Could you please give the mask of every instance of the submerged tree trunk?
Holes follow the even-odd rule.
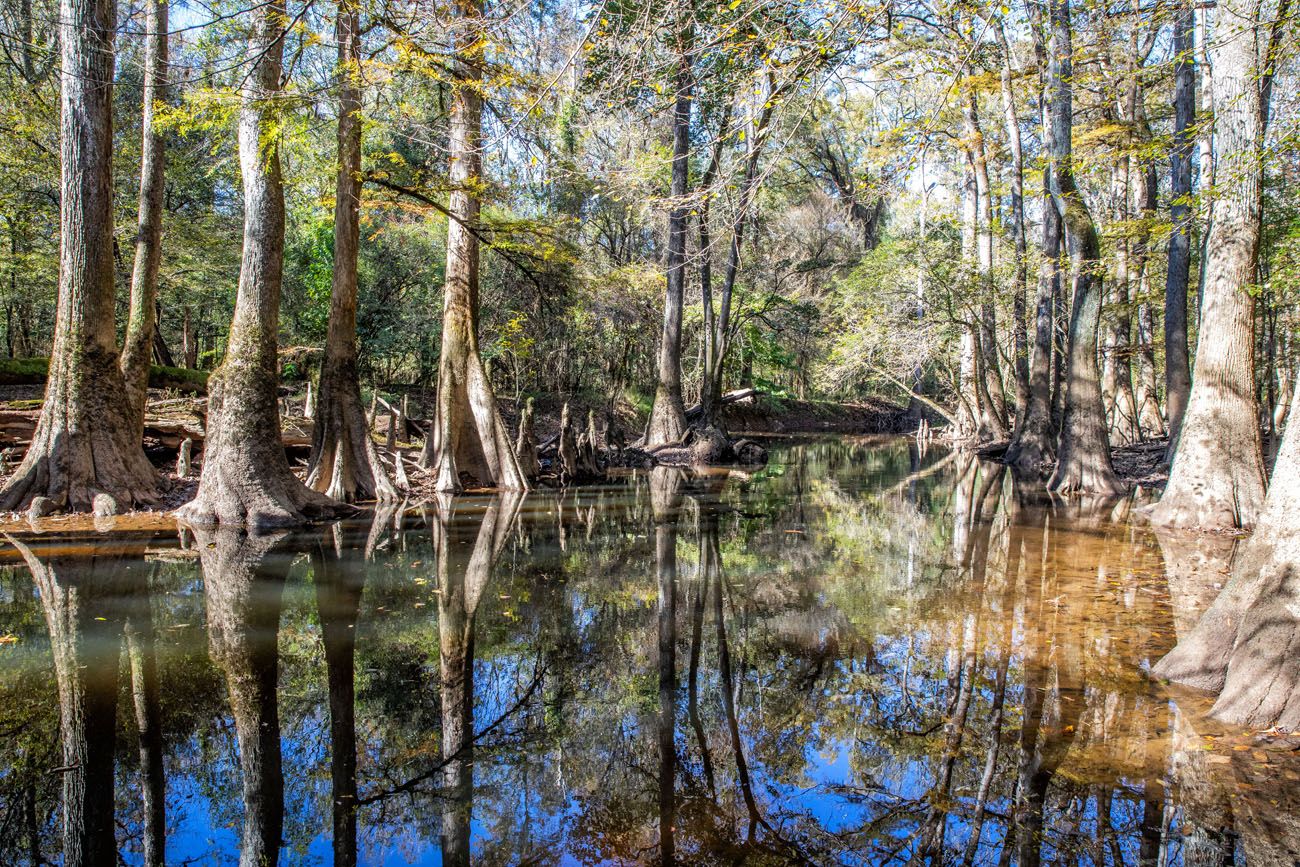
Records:
[[[277,690],[279,669],[278,636],[284,584],[294,556],[283,543],[284,534],[250,535],[236,529],[197,530],[195,539],[203,571],[211,657],[224,674],[239,749],[243,813],[239,867],[273,867],[278,863],[284,820],[284,791]]]
[[[1235,558],[1231,579],[1191,633],[1153,668],[1154,675],[1220,693],[1212,714],[1227,722],[1263,729],[1273,727],[1289,730],[1300,728],[1300,531],[1296,517],[1300,512],[1300,424],[1287,426],[1257,529]]]
[[[290,470],[282,441],[278,395],[277,338],[283,271],[285,208],[276,126],[278,109],[272,104],[281,90],[282,57],[286,20],[283,0],[275,0],[253,10],[247,55],[250,68],[244,80],[237,128],[245,210],[243,252],[235,308],[225,360],[209,379],[208,427],[199,488],[194,500],[177,511],[181,519],[199,525],[287,526],[336,513],[337,502],[305,486]]]
[[[147,0],[143,90],[141,180],[139,195],[135,258],[131,281],[130,304],[121,360],[121,367],[126,386],[133,429],[142,433],[150,364],[153,356],[157,318],[157,286],[161,255],[162,224],[165,171],[165,147],[163,135],[155,122],[156,106],[165,100],[168,62],[168,0]]]
[[[1262,120],[1256,31],[1260,21],[1260,0],[1228,0],[1218,5],[1215,39],[1211,52],[1216,79],[1216,180],[1214,217],[1205,265],[1205,288],[1197,348],[1195,377],[1165,491],[1150,517],[1155,523],[1177,527],[1216,529],[1253,526],[1265,497],[1265,475],[1255,390],[1253,286],[1261,233]]]
[[[528,483],[519,465],[479,351],[478,336],[480,249],[478,235],[481,209],[482,145],[484,9],[482,0],[457,0],[452,30],[455,46],[449,146],[451,193],[449,211],[439,383],[433,430],[425,445],[421,462],[436,474],[436,491],[453,492],[463,488],[463,477],[476,485],[526,491]]]
[[[116,5],[108,0],[64,0],[59,16],[61,103],[60,269],[55,333],[42,412],[22,464],[0,491],[0,510],[24,509],[35,497],[48,497],[55,506],[77,511],[115,511],[155,502],[158,476],[144,455],[140,431],[131,418],[116,345],[113,239],[112,110]]]
[[[686,268],[685,255],[689,208],[688,197],[690,143],[689,139],[693,76],[693,26],[688,22],[683,25],[679,38],[675,84],[676,97],[673,114],[673,150],[666,266],[667,281],[663,327],[659,348],[657,384],[644,443],[648,447],[679,441],[685,431],[686,423],[681,384],[681,336]]]
[[[321,369],[307,485],[345,503],[360,499],[395,500],[399,493],[387,476],[370,432],[359,384],[356,329],[358,285],[359,215],[361,188],[362,92],[361,88],[360,17],[356,0],[342,0],[338,7],[335,28],[338,51],[336,75],[339,93],[338,158],[334,220],[334,260],[330,313],[325,353]]]
[[[1100,246],[1095,224],[1074,178],[1071,148],[1072,110],[1072,40],[1069,0],[1052,0],[1049,12],[1051,19],[1051,127],[1050,154],[1054,186],[1053,193],[1068,236],[1073,274],[1073,302],[1070,317],[1067,366],[1062,419],[1056,469],[1048,483],[1048,489],[1060,493],[1119,494],[1123,489],[1112,466],[1097,365],[1097,339],[1101,308]]]

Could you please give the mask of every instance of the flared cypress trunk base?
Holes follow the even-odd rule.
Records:
[[[339,516],[348,511],[341,503],[309,488],[291,472],[283,447],[276,395],[275,371],[230,358],[210,379],[208,430],[199,489],[194,499],[174,513],[181,521],[200,526],[228,525],[260,529],[293,526]]]
[[[338,501],[348,503],[360,500],[394,501],[400,497],[399,491],[385,471],[377,448],[372,438],[354,367],[350,375],[346,365],[327,360],[321,374],[318,400],[316,404],[312,451],[306,483],[308,487]]]
[[[125,392],[116,354],[104,352],[100,358],[87,349],[76,359],[67,358],[53,365],[40,419],[24,460],[0,492],[0,510],[25,510],[37,496],[50,499],[54,509],[85,512],[94,509],[111,512],[149,506],[157,503],[159,476],[144,454],[140,435],[125,410]],[[102,497],[112,497],[111,505]]]

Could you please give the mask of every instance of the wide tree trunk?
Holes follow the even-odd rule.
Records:
[[[1261,227],[1262,123],[1257,36],[1261,0],[1228,0],[1217,7],[1215,39],[1210,51],[1216,78],[1216,179],[1214,217],[1205,265],[1205,287],[1197,347],[1195,376],[1165,492],[1150,516],[1155,523],[1174,527],[1216,529],[1253,526],[1265,497],[1265,476],[1255,386],[1253,285],[1255,281]]]
[[[328,332],[314,416],[315,422],[307,485],[344,503],[360,499],[395,500],[399,493],[385,472],[372,437],[360,391],[356,330],[358,287],[359,215],[361,190],[362,94],[361,86],[360,17],[356,0],[343,0],[338,7],[335,28],[338,53],[336,74],[339,94],[338,158],[334,220],[334,264]]]
[[[1235,559],[1230,580],[1190,634],[1153,668],[1154,675],[1220,693],[1212,714],[1227,722],[1263,729],[1275,726],[1289,731],[1300,727],[1300,519],[1300,425],[1288,425],[1276,462],[1268,494],[1254,535],[1246,541]]]
[[[294,557],[282,534],[250,535],[235,529],[197,529],[195,537],[203,572],[211,657],[224,674],[237,739],[242,780],[242,822],[239,867],[274,867],[278,862],[284,822],[284,791],[278,707],[278,633],[285,579]]]
[[[113,240],[112,109],[116,4],[108,0],[63,0],[59,10],[61,55],[61,125],[60,274],[53,348],[41,417],[21,465],[0,491],[0,510],[22,509],[36,497],[48,497],[55,506],[77,511],[110,511],[150,504],[156,500],[157,474],[144,455],[140,429],[131,422],[116,342]]]
[[[274,103],[281,90],[282,56],[287,18],[282,0],[275,0],[252,11],[247,52],[248,70],[244,78],[238,124],[238,138],[245,211],[243,252],[235,308],[225,360],[209,379],[209,403],[201,479],[196,497],[176,513],[186,522],[202,525],[288,526],[337,513],[337,502],[307,487],[291,472],[282,442],[278,397],[277,340],[283,269],[285,206],[276,128],[278,107]]]
[[[484,75],[482,49],[485,38],[482,0],[457,0],[452,31],[456,53],[450,113],[449,157],[452,192],[450,197],[438,396],[433,429],[425,445],[421,462],[436,474],[436,491],[453,492],[463,488],[462,476],[476,485],[526,491],[529,483],[519,465],[479,351],[478,336],[480,250],[478,236],[481,206],[479,188],[482,184],[481,135],[483,103],[481,92]]]
[[[127,391],[133,429],[142,433],[147,392],[149,370],[155,343],[158,277],[161,259],[162,222],[165,173],[165,145],[162,133],[155,123],[156,107],[166,99],[168,55],[168,0],[147,0],[143,90],[141,180],[138,201],[137,233],[128,318],[122,351],[121,366]]]
[[[1067,233],[1072,267],[1073,303],[1070,316],[1061,428],[1056,468],[1048,483],[1049,490],[1060,493],[1084,493],[1115,495],[1124,491],[1112,467],[1097,361],[1097,342],[1102,292],[1099,238],[1091,215],[1074,178],[1071,148],[1072,114],[1072,40],[1069,0],[1052,0],[1050,7],[1051,34],[1049,78],[1051,87],[1049,157],[1053,175],[1053,194]]]
[[[1021,475],[1039,475],[1045,463],[1053,462],[1055,455],[1055,438],[1052,420],[1052,371],[1055,324],[1055,298],[1060,280],[1060,257],[1063,229],[1061,218],[1048,190],[1043,197],[1042,256],[1036,296],[1034,342],[1029,384],[1029,398],[1022,421],[1007,451],[1005,459]]]
[[[685,254],[689,213],[688,194],[690,143],[689,139],[693,77],[693,31],[689,19],[680,33],[674,86],[676,96],[673,114],[673,151],[666,263],[666,286],[663,328],[659,347],[656,389],[644,443],[647,447],[678,441],[685,432],[686,423],[681,384],[681,337],[686,269]]]

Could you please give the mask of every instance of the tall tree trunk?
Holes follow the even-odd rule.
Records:
[[[1044,465],[1055,460],[1055,428],[1052,411],[1055,334],[1056,324],[1055,303],[1060,281],[1060,257],[1063,239],[1063,225],[1052,194],[1052,172],[1050,166],[1045,166],[1042,177],[1041,254],[1035,308],[1033,353],[1029,373],[1029,393],[1023,416],[1004,457],[1020,476],[1038,476]],[[1039,70],[1046,70],[1047,59],[1042,16],[1031,3],[1031,33]],[[1050,79],[1040,71],[1039,113],[1042,127],[1050,136],[1051,125],[1049,91]]]
[[[282,534],[252,535],[230,528],[196,530],[195,538],[203,572],[211,657],[224,674],[238,744],[242,786],[243,815],[239,867],[276,867],[281,847],[284,817],[284,790],[277,693],[279,668],[278,635],[285,579],[294,558]]]
[[[657,385],[644,442],[648,447],[678,441],[685,431],[686,424],[681,385],[681,339],[684,289],[686,269],[685,252],[689,205],[687,201],[690,145],[689,139],[693,78],[693,25],[687,15],[687,21],[680,25],[673,118],[673,151],[666,265],[667,283],[662,334],[659,347]]]
[[[711,378],[718,349],[716,338],[717,330],[717,313],[714,306],[712,275],[713,254],[711,224],[712,203],[715,196],[712,190],[720,167],[724,147],[729,136],[732,102],[728,100],[721,115],[709,162],[700,182],[701,197],[698,220],[699,258],[698,267],[703,318],[703,359],[700,401],[701,417],[706,425],[711,422],[715,409],[714,387]]]
[[[42,412],[22,464],[0,491],[0,510],[22,509],[36,497],[48,497],[58,506],[81,512],[95,508],[110,511],[150,504],[156,500],[157,474],[144,455],[140,429],[131,424],[116,344],[113,241],[112,108],[116,6],[111,0],[62,0],[59,14],[61,98],[60,274],[54,340]]]
[[[1196,79],[1194,38],[1196,14],[1192,0],[1179,0],[1174,21],[1173,46],[1176,57],[1174,72],[1174,141],[1170,156],[1170,213],[1172,228],[1169,241],[1165,291],[1164,330],[1166,405],[1169,433],[1169,457],[1174,454],[1191,387],[1189,350],[1187,297],[1190,286],[1192,195],[1192,155],[1195,147]]]
[[[1136,352],[1137,396],[1139,429],[1143,436],[1162,436],[1165,428],[1159,401],[1154,350],[1155,329],[1151,295],[1151,237],[1156,214],[1158,181],[1154,162],[1147,157],[1134,159],[1139,168],[1141,178],[1138,188],[1137,208],[1141,225],[1134,249],[1134,264],[1137,274],[1138,318],[1137,322],[1138,344]],[[1141,121],[1144,147],[1149,145],[1151,137],[1149,127],[1144,116]]]
[[[1120,445],[1128,445],[1140,441],[1137,406],[1133,384],[1131,295],[1135,272],[1132,240],[1129,236],[1131,189],[1131,165],[1127,154],[1121,154],[1116,167],[1113,191],[1117,209],[1116,217],[1123,230],[1116,244],[1116,273],[1112,285],[1111,326],[1106,342],[1107,351],[1105,378],[1111,386],[1110,392],[1109,440]]]
[[[978,384],[981,389],[981,404],[980,431],[982,437],[999,440],[1007,436],[1006,413],[996,342],[996,316],[994,304],[989,300],[994,290],[993,259],[993,224],[992,197],[985,142],[979,119],[977,96],[975,90],[970,90],[964,104],[964,120],[975,184],[977,216],[976,227],[976,252],[980,291],[985,300],[980,304],[978,341],[981,373]]]
[[[283,0],[272,0],[252,11],[247,52],[248,70],[242,87],[238,126],[238,139],[245,208],[243,253],[234,314],[224,361],[210,377],[207,430],[200,483],[195,499],[177,511],[182,520],[201,525],[289,526],[336,512],[337,502],[305,486],[291,471],[283,448],[278,398],[277,341],[284,252],[285,208],[279,153],[275,99],[281,91],[282,55],[287,20]]]
[[[1124,490],[1112,467],[1100,386],[1097,359],[1097,339],[1101,308],[1100,244],[1094,222],[1074,178],[1071,145],[1072,115],[1072,40],[1069,0],[1051,0],[1049,11],[1051,21],[1050,70],[1051,92],[1049,156],[1053,174],[1053,193],[1067,233],[1073,274],[1073,301],[1070,320],[1061,429],[1056,468],[1048,483],[1048,489],[1060,493],[1087,493],[1114,495]]]
[[[769,77],[767,97],[757,119],[753,123],[748,136],[749,146],[730,240],[722,290],[716,317],[709,317],[712,321],[712,329],[705,336],[712,350],[706,354],[709,362],[705,372],[705,384],[702,388],[701,405],[701,423],[706,426],[718,424],[716,413],[722,393],[724,368],[732,338],[732,324],[731,309],[741,263],[741,254],[744,236],[759,178],[758,169],[759,158],[771,132],[770,122],[773,115],[777,98]]]
[[[1026,329],[1028,286],[1028,252],[1024,208],[1024,159],[1019,117],[1013,85],[1013,59],[1009,42],[1006,37],[1004,26],[999,18],[997,33],[1003,52],[1003,63],[1000,74],[1001,91],[1008,147],[1010,156],[1009,177],[1012,239],[1014,244],[1013,329],[1012,349],[1016,394],[1016,410],[1013,421],[1017,436],[1023,424],[1030,398],[1029,351]]]
[[[485,31],[483,0],[456,0],[453,39],[456,52],[450,114],[449,160],[452,191],[450,198],[438,397],[433,429],[422,455],[422,463],[436,473],[436,490],[449,493],[462,489],[462,475],[478,484],[510,490],[526,490],[529,485],[518,463],[478,348],[480,250],[478,236],[481,206],[479,188],[482,183],[482,126]]]
[[[155,122],[156,107],[166,99],[168,55],[168,0],[147,0],[143,91],[141,180],[139,193],[136,246],[130,296],[130,304],[121,360],[121,367],[126,386],[133,429],[142,434],[150,364],[155,340],[158,278],[161,256],[162,224],[165,169],[165,145],[162,133]]]
[[[356,0],[342,0],[338,6],[335,29],[338,52],[336,75],[339,97],[339,111],[337,135],[338,155],[334,220],[334,262],[327,341],[320,375],[307,486],[344,502],[360,499],[395,500],[399,493],[387,476],[373,441],[360,390],[356,330],[358,287],[359,218],[361,187],[362,98],[360,17]]]
[[[1216,78],[1216,159],[1215,210],[1205,269],[1205,289],[1197,347],[1195,376],[1165,492],[1150,516],[1155,523],[1175,527],[1226,528],[1253,526],[1265,497],[1265,476],[1255,390],[1253,286],[1261,233],[1262,120],[1257,39],[1261,11],[1260,0],[1228,0],[1218,6],[1211,56]]]

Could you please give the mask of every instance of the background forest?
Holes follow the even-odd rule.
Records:
[[[687,404],[698,397],[706,358],[703,283],[735,285],[724,381],[807,398],[922,397],[956,417],[965,337],[980,330],[994,406],[1010,401],[1029,358],[1043,208],[1045,24],[1038,4],[735,2],[691,6],[689,185],[685,197],[671,195],[672,120],[683,80],[673,34],[654,5],[526,2],[486,10],[480,343],[498,398],[550,395],[646,413],[653,394],[663,299],[668,210],[688,209],[682,376]],[[1209,165],[1214,71],[1203,54],[1214,11],[1168,3],[1087,3],[1073,6],[1073,142],[1075,175],[1100,233],[1104,278],[1100,361],[1114,445],[1164,432],[1166,291],[1172,228],[1185,217],[1190,228],[1189,337],[1195,347],[1200,265],[1214,206]],[[429,3],[387,2],[361,8],[364,144],[358,323],[361,379],[367,388],[424,393],[436,384],[447,218],[450,31]],[[172,9],[168,83],[156,119],[167,142],[157,361],[210,369],[223,357],[238,276],[243,218],[234,119],[246,67],[242,5],[190,3]],[[11,359],[49,355],[58,276],[59,172],[56,8],[47,0],[4,0],[0,85],[0,219],[4,350]],[[332,5],[290,5],[284,80],[272,133],[280,139],[288,212],[281,346],[285,378],[306,376],[310,355],[288,350],[325,343],[332,275],[336,108]],[[1263,235],[1256,277],[1257,388],[1266,423],[1284,415],[1295,363],[1296,294],[1300,255],[1295,65],[1285,3],[1274,26],[1270,123],[1267,127]],[[130,3],[119,8],[114,121],[118,286],[129,286],[140,170],[145,10]],[[1196,115],[1180,132],[1174,96],[1192,78]],[[1181,191],[1170,160],[1190,150],[1190,192]],[[116,293],[124,329],[129,294]]]

